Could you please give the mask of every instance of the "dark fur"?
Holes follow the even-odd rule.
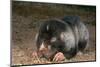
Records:
[[[67,16],[61,19],[54,19],[46,21],[41,25],[39,31],[38,30],[38,35],[36,39],[36,43],[38,51],[39,51],[39,49],[42,43],[44,42],[45,49],[46,48],[49,48],[47,47],[48,45],[52,47],[49,49],[48,50],[47,56],[46,55],[46,53],[43,54],[44,56],[48,57],[48,55],[50,59],[51,56],[55,56],[53,55],[58,52],[62,52],[65,56],[65,57],[69,59],[76,55],[77,52],[79,51],[83,51],[85,49],[88,42],[89,36],[88,31],[85,25],[81,22],[79,17],[75,16]],[[55,38],[56,40],[52,42],[52,39]],[[48,25],[48,30],[47,28]]]

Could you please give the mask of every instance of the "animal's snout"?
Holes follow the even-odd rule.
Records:
[[[46,47],[43,42],[39,49],[39,52],[43,54],[44,54],[48,51],[48,47],[47,49]]]
[[[39,50],[40,53],[45,54],[47,52],[47,48],[43,48]]]
[[[42,50],[38,52],[42,55],[45,55],[47,52],[44,50]]]

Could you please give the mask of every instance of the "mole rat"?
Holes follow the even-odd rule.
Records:
[[[80,20],[80,17],[76,16],[65,16],[64,18],[58,19],[52,19],[44,21],[39,28],[39,29],[36,35],[36,44],[37,48],[36,52],[33,52],[33,56],[35,56],[44,57],[53,61],[61,61],[65,59],[65,58],[68,59],[72,58],[73,57],[80,51],[82,52],[86,47],[88,43],[89,39],[89,34],[88,29],[87,29],[85,24]]]

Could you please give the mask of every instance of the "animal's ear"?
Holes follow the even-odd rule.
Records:
[[[58,39],[56,37],[52,37],[50,41],[50,42],[54,42]]]

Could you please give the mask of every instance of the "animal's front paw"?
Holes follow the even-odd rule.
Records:
[[[54,56],[53,61],[59,62],[60,61],[66,60],[65,59],[65,57],[63,53],[61,52],[59,52]]]

